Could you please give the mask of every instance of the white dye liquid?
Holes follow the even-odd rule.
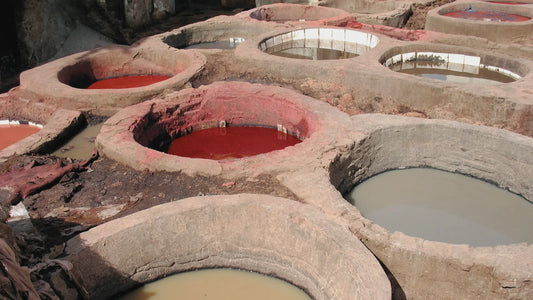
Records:
[[[366,218],[392,232],[398,231],[408,235],[434,241],[475,246],[492,246],[525,242],[533,245],[533,204],[521,197],[483,181],[463,175],[427,168],[409,169],[388,171],[370,178],[356,186],[345,198],[356,206]]]

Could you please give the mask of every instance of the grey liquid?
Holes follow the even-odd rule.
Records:
[[[311,298],[302,290],[282,280],[257,273],[232,269],[207,269],[176,274],[146,285],[119,298],[122,300],[144,300],[173,299],[194,300],[198,299],[207,300],[247,300],[251,299],[258,300],[310,300]]]
[[[59,157],[63,157],[82,160],[86,160],[90,158],[95,146],[94,142],[96,137],[100,131],[103,123],[101,123],[96,125],[87,127],[79,133],[59,149],[52,154]]]
[[[472,246],[492,246],[525,242],[533,245],[533,204],[521,197],[483,181],[468,176],[427,168],[388,171],[370,178],[359,184],[345,198],[357,207],[365,217],[388,230],[402,232],[408,235],[429,240],[458,244],[468,244]]]
[[[444,81],[462,83],[489,84],[495,84],[512,82],[516,80],[499,72],[484,69],[486,68],[479,68],[477,74],[465,72],[460,72],[447,69],[434,68],[430,68],[431,65],[436,66],[442,63],[434,62],[435,63],[428,62],[424,62],[425,67],[421,67],[415,66],[411,68],[405,66],[401,66],[403,63],[394,66],[394,70],[403,73],[429,78],[436,79]],[[413,65],[413,62],[408,62],[407,64]],[[419,61],[416,65],[420,65]]]

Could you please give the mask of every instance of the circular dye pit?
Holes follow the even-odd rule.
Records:
[[[454,11],[443,14],[444,16],[463,19],[478,21],[505,22],[523,22],[531,20],[531,18],[515,14],[502,12],[490,11],[479,11],[473,8],[467,8],[469,9],[458,11]]]
[[[266,39],[260,43],[260,49],[269,54],[287,58],[317,60],[330,60],[352,58],[363,54],[375,47],[379,43],[379,38],[374,35],[354,30],[331,28],[310,28],[298,30],[277,35]]]
[[[292,21],[301,22],[318,21],[322,20],[324,24],[334,25],[353,18],[349,13],[341,9],[332,8],[321,6],[303,5],[283,3],[279,3],[277,4],[265,5],[250,11],[249,16],[254,19],[263,21],[272,22],[283,23]]]
[[[533,228],[533,204],[521,197],[483,181],[464,175],[426,168],[409,169],[388,171],[372,177],[359,184],[345,197],[356,206],[364,216],[390,231],[399,231],[408,235],[429,240],[457,244],[467,244],[475,247],[500,245],[526,242],[532,244],[533,236],[528,228]]]
[[[117,299],[122,300],[174,299],[190,300],[194,299],[215,300],[247,300],[251,299],[260,300],[278,299],[281,300],[310,300],[311,298],[302,290],[282,280],[272,277],[253,272],[233,269],[205,269],[194,271],[186,272],[173,275],[148,284]]]
[[[31,135],[40,131],[43,126],[29,122],[24,122],[4,120],[5,121],[0,121],[0,150],[1,150]]]
[[[138,46],[134,47],[114,45],[64,57],[23,72],[20,76],[20,91],[29,98],[36,97],[56,106],[84,111],[90,111],[95,114],[105,116],[113,115],[119,108],[138,103],[167,89],[179,89],[202,70],[206,62],[205,56],[195,51],[182,51],[170,48],[150,46],[148,42],[142,47]],[[90,89],[87,88],[94,82],[98,82]]]
[[[204,299],[207,286],[212,283],[222,287],[214,291],[217,300],[228,292],[241,292],[250,280],[260,283],[254,287],[248,286],[255,295],[247,295],[244,299],[261,299],[269,293],[282,289],[282,293],[267,299],[314,299],[319,300],[342,299],[390,299],[390,284],[385,273],[375,258],[352,233],[315,207],[292,200],[257,194],[240,194],[236,195],[207,196],[184,199],[152,207],[103,224],[84,232],[68,241],[65,251],[67,255],[64,259],[70,262],[78,273],[86,299],[109,299],[118,293],[173,274],[179,274],[174,278],[194,291],[203,290],[200,298],[188,297],[184,299]],[[228,274],[237,276],[238,286],[221,278]],[[172,294],[171,300],[186,293],[181,290]],[[248,270],[258,273],[229,270],[212,270],[218,268]],[[142,249],[139,251],[124,251],[124,249]],[[269,278],[258,274],[269,274]],[[153,293],[144,291],[144,295]],[[200,269],[205,271],[191,272]],[[179,288],[172,283],[173,288]]]
[[[273,128],[257,127],[218,127],[199,130],[173,140],[168,148],[167,153],[185,157],[211,159],[217,160],[235,158],[241,158],[283,149],[301,142],[298,138]]]
[[[163,99],[156,99],[125,108],[106,121],[96,139],[96,144],[100,154],[140,170],[178,171],[190,174],[219,174],[224,171],[241,174],[275,168],[286,169],[321,153],[319,149],[329,146],[342,130],[348,127],[349,117],[330,105],[288,89],[273,86],[234,81],[229,82],[217,82],[194,89],[186,89],[166,95]],[[221,163],[217,160],[231,157],[241,159],[229,159]],[[167,153],[173,141],[171,152],[178,155]],[[191,159],[191,157],[212,158],[210,159]]]
[[[407,49],[394,49],[392,53],[403,52],[395,55],[387,55],[381,60],[385,66],[394,71],[407,74],[450,82],[466,84],[496,84],[513,82],[522,78],[521,74],[525,73],[517,62],[485,55],[483,56],[441,52],[425,51],[409,51]]]
[[[127,76],[110,78],[98,80],[90,84],[85,88],[90,89],[119,89],[141,87],[150,85],[171,78],[170,76],[156,75],[130,75],[132,76]],[[78,87],[81,87],[87,84],[87,83],[78,82]]]

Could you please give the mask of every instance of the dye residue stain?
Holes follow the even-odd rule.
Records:
[[[110,78],[97,81],[88,86],[87,89],[119,89],[132,88],[146,86],[171,78],[169,76],[157,75],[137,75],[135,76],[129,76]]]
[[[525,242],[533,244],[533,235],[530,230],[533,226],[533,204],[521,197],[483,181],[464,175],[426,168],[387,171],[366,180],[355,187],[345,198],[356,206],[364,216],[392,232],[397,231],[413,236],[429,240],[458,244],[467,244],[471,246],[494,246]]]
[[[257,127],[231,127],[217,128],[219,127],[199,130],[173,140],[168,149],[167,153],[185,157],[210,159],[217,160],[247,157],[282,149],[298,143],[302,141],[291,135],[285,134],[271,128]]]
[[[531,18],[519,15],[500,12],[486,11],[478,11],[474,9],[468,9],[470,10],[455,11],[444,14],[444,16],[449,16],[449,17],[465,19],[469,20],[482,21],[509,22],[522,22],[529,21]]]
[[[176,274],[148,284],[119,298],[119,300],[149,300],[165,299],[188,300],[269,300],[273,299],[280,300],[310,300],[311,298],[302,290],[282,280],[257,273],[232,269],[207,269]]]
[[[0,150],[1,150],[29,136],[40,131],[42,129],[37,126],[21,124],[20,125],[14,124],[8,124],[10,125],[4,124],[6,125],[0,125]]]

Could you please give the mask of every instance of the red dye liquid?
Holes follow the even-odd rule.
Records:
[[[481,21],[485,20],[507,22],[520,22],[529,21],[531,18],[514,14],[503,13],[501,12],[481,11],[477,11],[456,11],[444,14],[446,16],[471,20]]]
[[[26,125],[0,125],[0,150],[1,150],[39,131],[42,129],[36,126]]]
[[[170,78],[169,76],[155,75],[137,75],[135,76],[128,76],[112,78],[100,80],[95,82],[90,85],[87,89],[119,89],[139,87],[150,85]]]
[[[230,158],[240,158],[269,152],[282,149],[298,143],[302,141],[291,135],[281,133],[274,129],[259,127],[227,127],[223,128],[212,128],[195,131],[190,134],[180,137],[174,140],[169,147],[167,153],[185,157],[219,160]]]

